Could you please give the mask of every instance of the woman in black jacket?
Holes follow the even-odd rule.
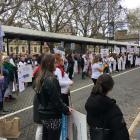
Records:
[[[96,84],[93,88],[91,94],[86,103],[85,106],[87,113],[87,121],[89,125],[90,129],[90,132],[91,140],[96,140],[95,137],[95,128],[97,131],[97,128],[103,128],[110,131],[110,138],[104,140],[129,140],[129,136],[128,131],[126,127],[126,124],[124,120],[123,115],[115,100],[107,96],[107,95],[112,89],[114,85],[114,82],[111,76],[107,74],[102,74],[98,79]]]
[[[59,140],[60,138],[61,127],[61,123],[62,113],[69,115],[71,109],[64,104],[61,99],[60,94],[61,96],[61,91],[58,80],[56,78],[53,73],[55,69],[55,59],[53,55],[51,54],[44,54],[41,61],[40,72],[39,70],[38,75],[35,82],[36,97],[38,100],[38,104],[39,104],[37,109],[38,111],[39,119],[41,122],[43,126],[43,133],[42,140]]]

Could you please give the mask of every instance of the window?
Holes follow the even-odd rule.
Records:
[[[3,48],[3,52],[6,52],[6,49],[4,45]]]
[[[25,47],[22,47],[22,52],[25,52]]]
[[[16,53],[17,55],[19,51],[19,47],[17,45],[16,49]]]
[[[10,52],[13,52],[13,47],[10,47]]]
[[[37,47],[34,47],[34,52],[37,52]]]

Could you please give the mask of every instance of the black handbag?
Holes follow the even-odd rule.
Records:
[[[111,131],[112,130],[103,128],[99,128],[95,127],[97,128],[91,128],[90,131],[91,140],[111,140]]]
[[[91,140],[111,140],[111,130],[106,128],[106,122],[107,121],[103,121],[103,126],[102,128],[96,127],[91,127],[90,130],[90,134]],[[106,118],[103,119],[101,116],[102,120],[106,120],[104,119]]]

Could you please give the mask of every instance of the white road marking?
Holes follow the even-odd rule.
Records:
[[[126,74],[135,70],[140,69],[140,67],[127,71],[117,74],[111,77],[113,77],[113,78]],[[83,89],[87,88],[95,84],[90,84],[88,85],[87,85],[81,88],[76,89],[72,91],[71,92],[71,93],[76,92]]]
[[[5,115],[1,117],[0,116],[0,120],[6,118],[10,117],[17,114],[30,109],[34,106],[32,104],[31,106],[24,108],[9,114]],[[138,68],[135,68],[131,70],[126,71],[119,74],[117,74],[111,77],[113,77],[114,78],[128,73],[134,71],[138,69],[140,69],[140,67],[136,67]],[[75,90],[71,91],[71,93],[73,93],[81,90],[89,87],[93,85],[94,84],[91,84],[87,85],[81,88],[79,88]]]
[[[134,135],[134,132],[136,128],[140,123],[140,111],[139,113],[136,117],[132,124],[131,125],[129,129],[129,135],[132,136]]]

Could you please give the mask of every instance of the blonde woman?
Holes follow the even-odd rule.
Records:
[[[94,84],[96,84],[96,82],[99,76],[103,73],[103,68],[104,70],[103,65],[103,64],[100,56],[98,55],[96,55],[93,60],[91,67],[92,71],[92,73],[91,77]]]

